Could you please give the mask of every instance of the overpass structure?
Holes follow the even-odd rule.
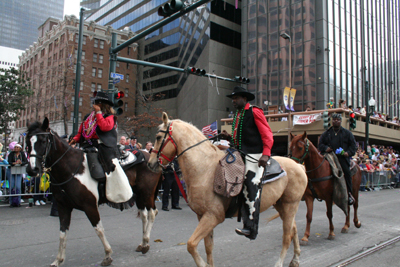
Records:
[[[325,110],[331,113],[340,113],[342,116],[342,127],[349,129],[349,116],[350,110],[346,109],[336,108],[337,109],[317,110],[302,112],[296,112],[275,114],[267,115],[265,116],[269,124],[274,135],[274,145],[272,151],[273,154],[280,155],[287,155],[288,131],[288,116],[291,116],[291,122],[293,122],[293,116],[300,115],[322,114]],[[396,150],[400,151],[400,124],[393,123],[370,117],[369,130],[369,144],[374,144],[378,145],[391,146]],[[290,125],[290,132],[294,135],[303,134],[306,130],[308,138],[317,147],[319,137],[325,130],[323,126],[323,120],[321,120],[305,125]],[[356,128],[352,132],[360,146],[364,148],[366,135],[366,116],[356,113]],[[221,119],[221,131],[225,130],[229,133],[231,133],[233,118],[228,118],[226,119]]]

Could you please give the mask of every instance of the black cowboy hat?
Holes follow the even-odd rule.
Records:
[[[234,96],[238,96],[236,95],[242,96],[247,98],[247,101],[251,101],[255,99],[255,98],[254,94],[251,93],[246,89],[242,87],[238,86],[236,86],[235,88],[234,86],[233,92],[231,94],[227,95],[227,97],[232,98]]]
[[[112,106],[114,105],[112,101],[110,99],[107,93],[100,91],[98,91],[96,95],[93,99],[93,101],[95,104],[104,103],[109,105]]]

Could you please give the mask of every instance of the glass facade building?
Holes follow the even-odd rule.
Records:
[[[196,65],[197,60],[210,39],[240,49],[241,45],[241,36],[240,32],[214,22],[211,18],[211,14],[230,22],[241,25],[241,9],[235,9],[233,5],[220,0],[216,0],[200,7],[150,34],[140,41],[139,52],[139,58],[148,61],[183,68]],[[157,11],[159,7],[165,4],[166,0],[141,1],[137,0],[128,1],[120,0],[113,0],[109,1],[101,1],[100,8],[86,19],[92,20],[101,25],[109,25],[115,29],[123,29],[128,26],[133,32],[138,33],[160,21],[163,17],[158,16]],[[143,67],[141,74],[141,89],[144,94],[157,94],[164,98],[173,98],[177,96],[187,78],[186,74],[158,68]]]
[[[13,0],[9,0],[5,1],[0,1],[0,46],[8,47],[22,50],[26,49],[36,41],[39,35],[38,32],[38,28],[47,18],[52,17],[61,20],[63,19],[64,5],[64,0],[48,0],[44,1],[40,0],[25,0],[21,1]]]
[[[289,63],[292,70],[292,88],[297,89],[294,110],[303,111],[307,106],[323,110],[330,97],[334,97],[336,104],[341,99],[346,100],[348,105],[363,107],[366,103],[365,82],[369,82],[370,94],[377,102],[376,110],[393,116],[399,116],[400,73],[399,34],[400,26],[399,1],[392,0],[246,0],[242,2],[242,64],[246,66],[247,75],[251,80],[248,89],[256,94],[256,104],[263,107],[266,100],[269,105],[283,106],[283,89],[289,86]],[[290,40],[280,37],[283,32],[290,36]],[[289,49],[291,49],[291,58],[289,58]]]

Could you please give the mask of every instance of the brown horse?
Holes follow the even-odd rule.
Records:
[[[71,219],[71,213],[73,209],[78,209],[84,211],[95,231],[101,240],[105,251],[105,256],[101,264],[103,266],[110,265],[112,261],[111,255],[112,251],[111,247],[106,238],[98,209],[98,204],[107,203],[107,199],[99,194],[97,181],[91,178],[89,171],[86,155],[82,150],[72,148],[54,132],[49,129],[49,122],[46,117],[42,124],[36,122],[29,125],[26,141],[30,155],[30,161],[27,169],[28,175],[35,176],[41,172],[42,166],[50,173],[53,196],[57,202],[60,224],[60,239],[58,255],[51,266],[60,266],[65,260],[66,237],[68,232]],[[158,188],[161,175],[150,171],[147,167],[147,161],[150,154],[144,152],[146,160],[125,170],[125,172],[133,191],[136,195],[136,204],[141,216],[143,227],[143,237],[142,242],[136,250],[145,253],[149,250],[149,245],[150,233],[156,216],[158,212],[155,205],[155,199],[158,192]]]
[[[212,251],[213,247],[213,230],[216,226],[224,221],[226,212],[232,199],[223,197],[214,193],[213,188],[215,168],[225,153],[209,142],[199,130],[191,124],[178,120],[169,121],[167,114],[163,113],[162,117],[163,121],[156,136],[153,154],[151,154],[148,165],[153,171],[161,172],[161,165],[165,165],[177,155],[179,164],[186,184],[189,206],[197,215],[199,223],[187,244],[187,248],[198,267],[214,266]],[[293,239],[294,253],[290,266],[299,266],[300,249],[295,218],[299,204],[307,183],[307,178],[303,167],[290,159],[282,157],[273,157],[280,163],[287,175],[263,186],[261,200],[261,213],[273,205],[278,212],[283,222],[283,233],[282,248],[279,260],[275,263],[275,267],[281,267],[291,242]],[[207,264],[200,256],[197,249],[199,242],[204,239],[207,258]]]
[[[330,228],[328,239],[331,240],[335,239],[334,228],[332,221],[333,187],[333,179],[313,182],[315,179],[332,176],[332,171],[329,162],[321,155],[317,149],[307,138],[306,131],[304,134],[295,136],[291,135],[292,140],[290,144],[292,158],[305,164],[306,171],[309,181],[311,181],[304,194],[304,198],[307,208],[307,224],[304,236],[301,240],[301,245],[307,245],[310,234],[310,227],[312,219],[314,196],[310,188],[311,186],[314,188],[318,198],[325,201],[327,209],[327,216],[329,220],[329,230]],[[354,224],[357,228],[361,228],[361,223],[358,219],[357,212],[358,207],[359,189],[361,182],[361,171],[359,166],[354,166],[358,169],[356,173],[352,178],[352,190],[355,201],[353,205],[354,209]],[[347,233],[350,226],[350,208],[348,205],[348,212],[345,224],[341,231],[343,233]]]

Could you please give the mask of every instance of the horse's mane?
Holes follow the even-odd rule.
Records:
[[[200,138],[205,138],[204,134],[195,126],[191,123],[183,121],[179,119],[175,119],[169,122],[174,122],[183,123],[191,132],[192,130],[191,135],[196,135]],[[161,126],[162,128],[162,125]]]

